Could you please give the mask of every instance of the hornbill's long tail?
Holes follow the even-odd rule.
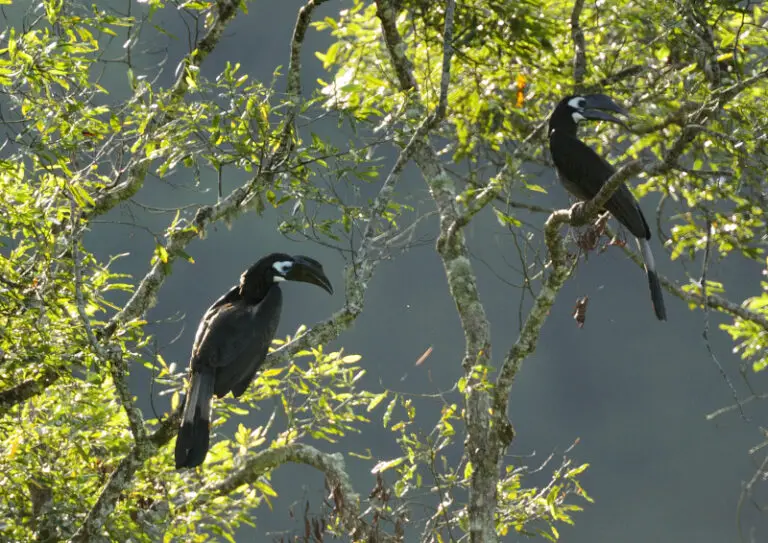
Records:
[[[662,289],[656,270],[655,263],[649,241],[646,239],[639,238],[638,243],[640,247],[648,279],[653,307],[657,318],[662,321],[666,320],[666,311],[663,298]]]
[[[175,451],[175,461],[177,470],[184,467],[195,467],[203,463],[209,448],[210,422],[211,405],[214,388],[214,375],[205,373],[193,372],[184,408],[181,426],[177,437]]]

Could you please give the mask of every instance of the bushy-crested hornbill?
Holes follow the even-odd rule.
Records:
[[[231,391],[235,398],[242,395],[266,357],[280,319],[282,296],[279,283],[283,281],[300,281],[314,284],[333,294],[333,289],[319,262],[307,257],[275,253],[260,259],[241,275],[240,282],[210,306],[199,324],[193,345],[190,362],[191,377],[184,408],[181,426],[176,440],[175,457],[176,469],[201,465],[209,449],[209,430],[212,396],[222,397]]]
[[[581,200],[591,200],[603,185],[616,172],[615,168],[577,137],[577,124],[585,120],[603,120],[623,124],[621,120],[611,115],[608,111],[626,115],[626,111],[605,94],[592,94],[581,96],[568,96],[558,103],[549,120],[549,142],[551,154],[560,180],[567,190]],[[650,244],[651,232],[637,201],[625,185],[621,184],[605,205],[607,210],[637,238],[645,265],[655,314],[659,320],[667,320],[661,287],[656,271]]]

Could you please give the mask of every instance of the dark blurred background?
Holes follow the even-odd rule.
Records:
[[[559,526],[563,540],[569,543],[675,541],[719,542],[738,541],[737,506],[742,486],[755,472],[747,450],[761,441],[758,423],[766,418],[763,402],[746,405],[747,421],[734,411],[708,423],[705,414],[733,402],[732,393],[711,358],[702,337],[704,315],[667,294],[669,321],[661,324],[653,317],[644,274],[615,247],[582,263],[560,295],[543,330],[537,352],[526,361],[512,391],[509,414],[517,432],[509,461],[536,466],[552,452],[561,453],[577,439],[581,440],[569,456],[592,465],[581,480],[595,503],[575,517],[575,527]],[[418,243],[406,253],[381,264],[368,288],[363,316],[331,348],[362,354],[368,388],[423,393],[448,390],[460,375],[464,343],[454,305],[447,292],[442,266],[433,249],[437,223],[428,221],[419,229]],[[332,298],[303,284],[284,287],[284,307],[279,336],[327,317],[343,304],[343,256],[314,243],[289,241],[276,231],[277,215],[268,213],[261,217],[251,214],[239,218],[230,229],[218,224],[205,239],[193,242],[187,250],[196,263],[176,262],[172,276],[163,286],[149,320],[161,321],[181,314],[183,321],[156,324],[153,329],[165,359],[185,367],[197,322],[209,304],[235,282],[242,270],[261,256],[273,251],[305,254],[321,260],[338,293]],[[203,68],[211,78],[229,61],[242,63],[241,72],[268,83],[277,65],[287,66],[290,36],[300,0],[249,3],[249,15],[239,15]],[[520,291],[504,282],[518,279],[512,268],[518,259],[510,234],[486,213],[466,229],[482,297],[493,326],[494,360],[498,363],[517,337]],[[129,252],[116,266],[138,281],[146,271],[155,244],[152,235],[129,224],[138,223],[160,234],[171,217],[124,205],[94,227],[87,246],[103,258]],[[288,514],[292,502],[307,499],[316,510],[325,496],[321,476],[309,469],[294,466],[278,469],[272,479],[281,496],[272,511],[265,506],[255,512],[256,529],[241,529],[237,539],[270,541],[280,533],[303,533],[303,526]],[[215,175],[203,174],[201,186],[192,191],[190,179],[150,180],[134,200],[157,208],[216,202]],[[149,65],[168,55],[162,85],[171,84],[176,63],[187,50],[187,29],[170,8],[154,20],[172,32],[169,41],[140,61]],[[375,420],[361,435],[351,435],[334,449],[363,454],[368,447],[382,460],[400,455],[393,435]],[[730,299],[738,301],[755,292],[761,279],[759,268],[715,265],[709,278],[725,282]],[[742,397],[750,393],[738,373],[740,360],[732,353],[732,341],[716,327],[720,319],[712,313],[710,328],[711,346]],[[329,78],[313,53],[328,46],[331,37],[309,30],[303,55],[303,84],[308,95],[318,77]],[[419,172],[411,167],[398,188],[399,195],[411,195],[421,211],[432,210]],[[768,541],[766,514],[745,503],[741,517],[747,539],[754,527],[754,541]],[[375,486],[369,463],[348,456],[348,466],[358,491],[364,496]],[[541,202],[552,207],[568,206],[570,201],[549,171],[540,183],[550,192]],[[137,370],[131,383],[147,417],[151,417],[149,373]],[[655,248],[661,273],[681,282],[685,277],[679,264],[670,262],[657,240]],[[579,330],[571,315],[577,297],[590,295],[587,324]],[[439,413],[440,403],[433,400],[418,403],[423,426],[428,432]],[[248,177],[244,172],[224,171],[224,194]],[[117,65],[102,83],[107,87],[124,87],[125,76]],[[312,127],[343,143],[334,121]],[[337,12],[340,5],[331,1],[316,11],[316,18]],[[766,390],[766,376],[749,376],[756,390]],[[168,409],[168,397],[154,395],[154,406],[161,411]],[[252,424],[260,425],[272,410],[268,408],[254,414]],[[413,364],[430,345],[435,349],[420,367]],[[541,227],[546,216],[532,215],[523,218]],[[650,215],[656,205],[651,200],[641,203]],[[183,325],[183,335],[171,344]]]

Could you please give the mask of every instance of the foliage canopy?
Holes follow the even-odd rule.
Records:
[[[238,63],[202,68],[235,18],[247,16],[248,2],[231,0],[176,2],[153,0],[115,7],[48,0],[32,5],[0,0],[10,7],[0,39],[0,121],[5,133],[0,169],[0,527],[4,540],[206,540],[216,535],[232,541],[239,524],[253,524],[253,510],[278,496],[269,473],[288,461],[314,466],[328,479],[330,507],[308,521],[305,536],[346,535],[352,540],[402,541],[406,531],[424,541],[458,540],[491,541],[514,531],[558,539],[558,528],[591,499],[578,482],[587,466],[564,458],[540,487],[525,478],[533,469],[504,459],[514,434],[506,403],[520,365],[533,351],[549,310],[579,259],[567,253],[560,230],[572,216],[538,206],[540,171],[551,166],[545,144],[546,117],[553,103],[569,92],[606,90],[632,108],[630,132],[609,126],[588,137],[614,163],[631,161],[642,182],[633,188],[637,197],[658,196],[657,231],[670,257],[684,265],[695,263],[704,271],[665,286],[694,310],[722,313],[735,349],[756,373],[768,367],[768,282],[761,282],[746,300],[728,299],[728,287],[707,276],[714,261],[768,267],[765,251],[767,146],[766,115],[768,18],[759,3],[526,1],[474,0],[460,3],[401,0],[327,2],[334,14],[314,18],[319,1],[309,1],[298,13],[289,57],[271,81],[253,81]],[[172,470],[171,450],[184,378],[184,363],[166,361],[154,345],[146,317],[179,258],[194,262],[186,247],[214,224],[272,208],[279,218],[271,229],[338,248],[347,258],[345,305],[324,322],[279,341],[254,384],[239,401],[216,401],[214,429],[222,429],[202,470],[187,473]],[[418,167],[439,220],[436,247],[466,338],[462,377],[445,396],[438,421],[423,420],[412,397],[360,386],[365,371],[359,355],[325,349],[364,311],[365,290],[380,261],[405,252],[421,220],[411,196],[397,193],[397,180],[409,161]],[[527,312],[518,339],[492,360],[489,329],[462,229],[479,213],[491,213],[534,255],[520,262]],[[100,218],[130,204],[150,181],[210,190],[192,210],[179,202],[156,241],[143,278],[113,272],[115,258],[129,258],[116,242],[113,259],[102,261],[89,250],[87,236],[99,236]],[[372,446],[369,508],[348,475],[336,442],[381,420],[403,453],[386,459]],[[169,412],[150,419],[137,406],[149,401],[128,388],[128,376],[142,365],[155,373],[155,386],[171,399]],[[148,60],[147,44],[184,41],[163,28],[170,16],[184,18],[190,47],[181,58],[166,52],[175,72]],[[313,52],[328,72],[312,89],[301,89],[302,62],[314,62]],[[251,428],[243,418],[269,399],[276,409],[265,424]],[[304,37],[311,27],[331,38],[324,51],[302,51]],[[314,128],[328,116],[336,121],[346,140]],[[415,519],[411,505],[429,494],[433,512]],[[225,187],[221,177],[234,170],[249,175],[238,187]]]

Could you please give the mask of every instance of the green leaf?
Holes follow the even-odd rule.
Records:
[[[526,189],[530,190],[534,192],[544,193],[545,194],[547,193],[546,189],[536,184],[525,183],[524,185]]]
[[[156,255],[162,263],[167,264],[169,260],[169,255],[166,248],[159,244],[157,244],[155,250]]]
[[[377,463],[371,471],[372,474],[382,473],[388,470],[396,467],[402,464],[406,459],[405,457],[399,457],[394,459]]]
[[[368,405],[367,410],[369,412],[373,410],[387,397],[388,393],[389,392],[385,391],[372,397]]]
[[[358,354],[353,354],[355,355],[348,355],[344,356],[341,360],[341,363],[346,364],[352,364],[360,361],[362,357]]]
[[[389,403],[382,418],[383,427],[388,427],[392,414],[398,399],[398,395],[396,393]]]
[[[265,495],[271,497],[278,497],[277,493],[272,487],[272,486],[267,483],[261,478],[260,478],[255,481],[252,484]]]

